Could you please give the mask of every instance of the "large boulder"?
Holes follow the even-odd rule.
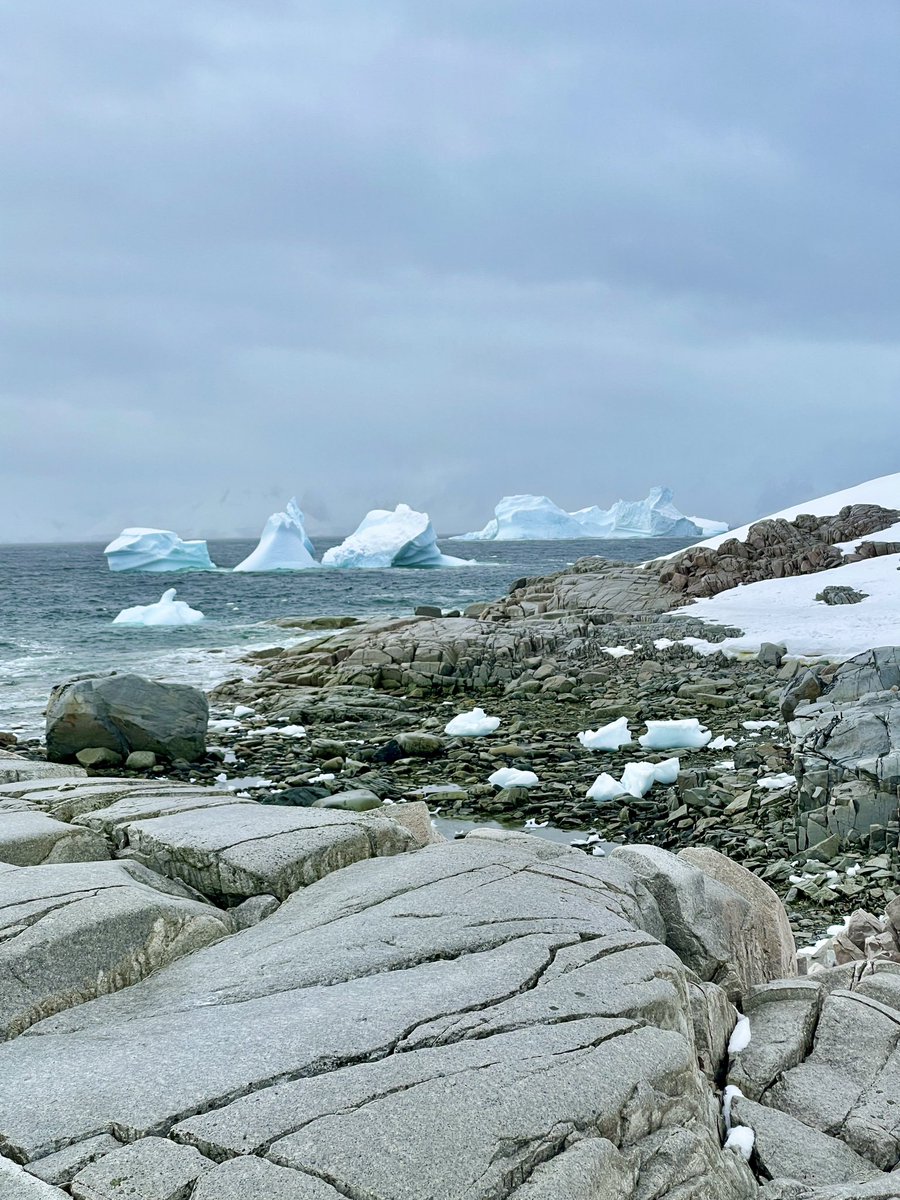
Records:
[[[136,749],[150,751],[168,760],[181,759],[193,761],[205,752],[208,717],[208,702],[203,692],[191,686],[161,683],[132,674],[81,679],[59,685],[51,692],[46,715],[47,756],[54,761],[70,760],[85,748],[105,747],[125,757]]]

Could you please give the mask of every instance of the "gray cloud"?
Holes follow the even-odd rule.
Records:
[[[429,509],[442,532],[483,525],[501,493],[538,490],[571,507],[642,495],[655,482],[670,482],[683,509],[735,521],[896,468],[900,254],[894,228],[900,184],[896,5],[743,0],[636,0],[618,7],[581,0],[310,2],[49,5],[5,5],[0,230],[0,540],[111,535],[124,523],[160,523],[187,533],[253,532],[291,493],[301,494],[321,532],[350,529],[368,507],[405,501]]]

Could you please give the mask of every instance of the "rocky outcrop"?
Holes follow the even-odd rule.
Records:
[[[693,599],[712,596],[740,585],[767,579],[811,574],[870,557],[900,552],[900,542],[865,542],[847,555],[839,544],[858,540],[900,522],[900,512],[875,505],[844,506],[835,516],[800,515],[791,522],[781,518],[763,520],[751,526],[745,540],[730,538],[716,547],[697,545],[654,564],[659,570],[659,582],[677,594],[685,604]]]
[[[205,751],[209,704],[201,690],[183,685],[163,684],[136,675],[127,674],[82,679],[60,685],[51,692],[46,715],[47,756],[56,762],[72,759],[83,749],[106,748],[125,758],[133,751],[150,751],[164,759],[193,761]]]

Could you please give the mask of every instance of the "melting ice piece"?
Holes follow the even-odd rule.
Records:
[[[240,705],[235,706],[233,714],[235,718],[238,718],[255,715],[255,710],[250,706],[238,704]]]
[[[577,733],[578,740],[585,749],[593,750],[614,751],[625,745],[630,744],[633,740],[628,728],[628,722],[627,717],[623,716],[612,722],[593,731],[589,730]]]
[[[762,778],[758,780],[756,786],[766,789],[776,789],[790,787],[797,783],[796,778],[793,774],[784,773],[780,773],[771,776]]]
[[[742,728],[749,730],[761,730],[765,728],[778,728],[780,722],[773,720],[750,720],[742,722]]]
[[[464,737],[479,737],[493,733],[499,726],[501,722],[500,717],[487,716],[482,708],[475,707],[472,711],[455,716],[445,727],[445,733],[451,736]]]
[[[281,736],[298,738],[306,736],[306,728],[302,725],[294,724],[279,728],[277,731]]]
[[[415,511],[405,504],[399,504],[395,510],[371,510],[356,529],[341,545],[327,550],[323,556],[323,565],[348,568],[434,567],[465,565],[465,560],[443,555],[437,545],[436,534],[427,514]]]
[[[734,739],[727,738],[723,735],[720,735],[708,743],[706,748],[711,750],[718,751],[735,747],[736,743]]]
[[[702,748],[712,739],[712,733],[695,718],[676,720],[646,721],[647,733],[639,737],[638,741],[645,749],[664,750],[679,748]]]
[[[607,773],[601,773],[594,782],[586,794],[588,798],[600,803],[618,798],[625,794],[625,790],[622,786],[614,777]]]
[[[303,514],[297,504],[296,499],[291,498],[284,511],[272,514],[267,520],[255,550],[233,569],[237,572],[255,572],[304,569],[319,566],[314,557],[314,548],[305,531]]]
[[[625,792],[637,798],[644,796],[652,787],[656,780],[656,769],[654,764],[646,763],[628,763],[624,769],[621,780],[621,786]]]
[[[185,541],[172,531],[138,527],[128,527],[104,549],[110,571],[135,571],[158,572],[202,570],[214,570],[215,566],[210,559],[206,541],[199,540]]]
[[[134,606],[123,610],[114,618],[113,623],[146,626],[175,626],[193,624],[204,620],[204,614],[198,610],[192,609],[186,602],[175,600],[176,588],[166,590],[158,602],[144,606]]]
[[[488,782],[499,788],[527,788],[535,786],[539,783],[537,775],[530,771],[524,771],[509,767],[499,769],[489,776]]]
[[[672,757],[654,765],[654,772],[655,782],[665,785],[669,785],[674,784],[677,780],[680,768],[680,760],[676,757]]]

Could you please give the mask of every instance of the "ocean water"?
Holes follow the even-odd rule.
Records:
[[[275,617],[328,615],[381,616],[410,614],[417,604],[435,604],[447,609],[499,597],[520,576],[553,573],[587,554],[636,563],[689,545],[681,539],[642,539],[609,541],[605,540],[474,543],[442,542],[443,552],[474,560],[468,566],[432,569],[348,570],[331,569],[236,575],[228,570],[254,549],[255,541],[210,541],[211,558],[222,568],[214,572],[110,573],[100,544],[22,545],[0,546],[0,730],[10,730],[22,737],[37,736],[43,728],[42,714],[51,688],[58,682],[90,672],[131,671],[206,688],[248,669],[237,662],[246,650],[301,639],[303,634],[277,628],[270,623]],[[113,618],[126,606],[155,602],[167,588],[177,587],[178,596],[203,612],[207,620],[193,626],[148,628],[112,625]],[[340,539],[315,539],[317,557]]]

